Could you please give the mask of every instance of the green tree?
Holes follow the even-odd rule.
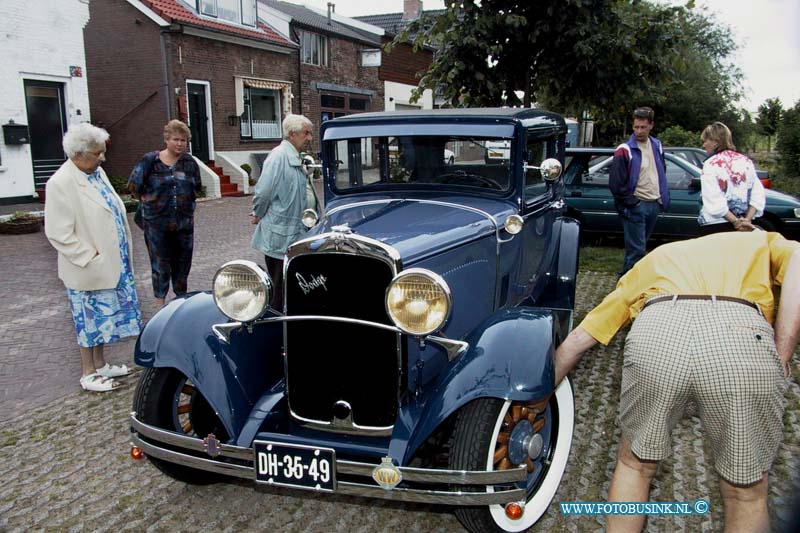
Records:
[[[700,135],[696,132],[688,131],[677,125],[674,125],[667,128],[658,135],[659,138],[665,146],[675,146],[698,147],[700,144]]]
[[[759,106],[758,110],[758,114],[756,118],[756,123],[761,134],[767,137],[768,147],[768,152],[771,151],[771,137],[777,133],[781,120],[781,116],[783,112],[782,104],[779,98],[768,98],[764,103]]]
[[[739,114],[732,105],[741,97],[741,71],[729,59],[737,47],[729,28],[703,12],[687,10],[675,22],[682,34],[680,58],[675,79],[667,80],[666,93],[670,96],[656,107],[657,127],[666,128],[676,124],[689,131],[701,131],[709,124],[718,120],[731,122],[734,114],[739,121]]]
[[[787,177],[796,180],[800,180],[800,101],[798,101],[793,108],[786,110],[782,115],[777,132],[778,136],[776,147],[779,153],[779,160],[781,168]]]
[[[685,6],[666,6],[649,0],[540,0],[532,3],[514,0],[450,1],[442,15],[416,20],[393,43],[411,40],[416,48],[430,44],[438,50],[429,68],[423,73],[416,91],[418,97],[425,88],[433,89],[454,106],[529,105],[531,101],[564,114],[578,116],[587,110],[595,119],[595,130],[601,142],[610,143],[628,135],[631,109],[645,104],[656,109],[656,132],[676,124],[686,130],[700,131],[709,123],[738,113],[731,104],[741,95],[741,72],[729,60],[736,47],[729,28],[703,12],[694,10],[694,0],[687,1]]]
[[[420,79],[416,94],[427,88],[438,90],[453,106],[468,107],[492,105],[528,105],[531,101],[546,102],[552,108],[571,115],[588,109],[599,121],[608,116],[626,115],[638,103],[664,100],[666,81],[675,77],[682,33],[673,21],[686,8],[663,6],[635,0],[542,0],[535,2],[520,2],[516,0],[450,0],[446,11],[435,17],[424,17],[412,23],[396,37],[394,44],[411,39],[416,49],[430,44],[438,50],[430,66]]]

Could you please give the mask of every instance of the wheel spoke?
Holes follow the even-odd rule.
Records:
[[[508,446],[504,445],[496,447],[493,459],[495,464],[506,458],[508,454]]]
[[[545,422],[544,418],[539,418],[534,422],[533,426],[533,430],[536,434],[537,433],[544,427],[545,423]]]
[[[513,405],[511,409],[512,413],[512,419],[515,421],[513,422],[517,422],[521,419],[522,415],[522,406],[520,405]]]
[[[192,395],[195,391],[195,387],[191,384],[187,383],[185,383],[181,391],[182,394]]]
[[[507,444],[510,438],[510,431],[506,431],[504,432],[500,432],[498,435],[497,439],[497,443],[502,444]]]
[[[500,463],[497,468],[497,470],[504,470],[512,468],[514,466],[509,459],[505,458],[500,462]]]
[[[190,409],[190,405],[191,404],[187,403],[185,404],[179,405],[177,409],[177,413],[180,415],[189,413]]]
[[[182,428],[183,432],[187,434],[191,433],[192,429],[192,424],[190,420],[185,420],[187,421],[182,422]]]
[[[533,462],[530,457],[527,457],[524,462],[527,466],[527,472],[529,473],[533,472],[533,471],[535,467]]]

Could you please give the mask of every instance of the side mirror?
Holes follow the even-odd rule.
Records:
[[[701,182],[701,178],[699,177],[693,177],[691,182],[690,187],[693,190],[701,190],[702,187]]]
[[[541,172],[542,176],[545,181],[552,182],[558,179],[562,172],[562,165],[557,159],[549,158],[542,162],[540,166],[530,166],[526,163],[524,166],[524,171],[533,170],[538,170]]]

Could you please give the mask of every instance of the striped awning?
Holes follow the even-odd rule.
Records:
[[[280,91],[281,95],[281,106],[284,115],[291,113],[293,96],[291,87],[293,82],[287,81],[263,79],[234,76],[235,86],[236,110],[236,116],[241,116],[244,111],[244,106],[243,91],[244,87]]]
[[[243,78],[243,82],[246,87],[265,89],[280,90],[284,90],[290,88],[292,82],[283,82],[279,81],[267,80],[248,78]]]

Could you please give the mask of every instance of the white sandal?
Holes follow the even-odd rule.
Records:
[[[92,392],[106,392],[111,391],[119,387],[119,383],[113,379],[103,376],[97,372],[83,377],[80,380],[80,385],[84,390]]]
[[[96,373],[104,377],[108,378],[112,378],[121,377],[130,374],[131,370],[125,365],[111,365],[107,363],[102,367],[96,369]]]

